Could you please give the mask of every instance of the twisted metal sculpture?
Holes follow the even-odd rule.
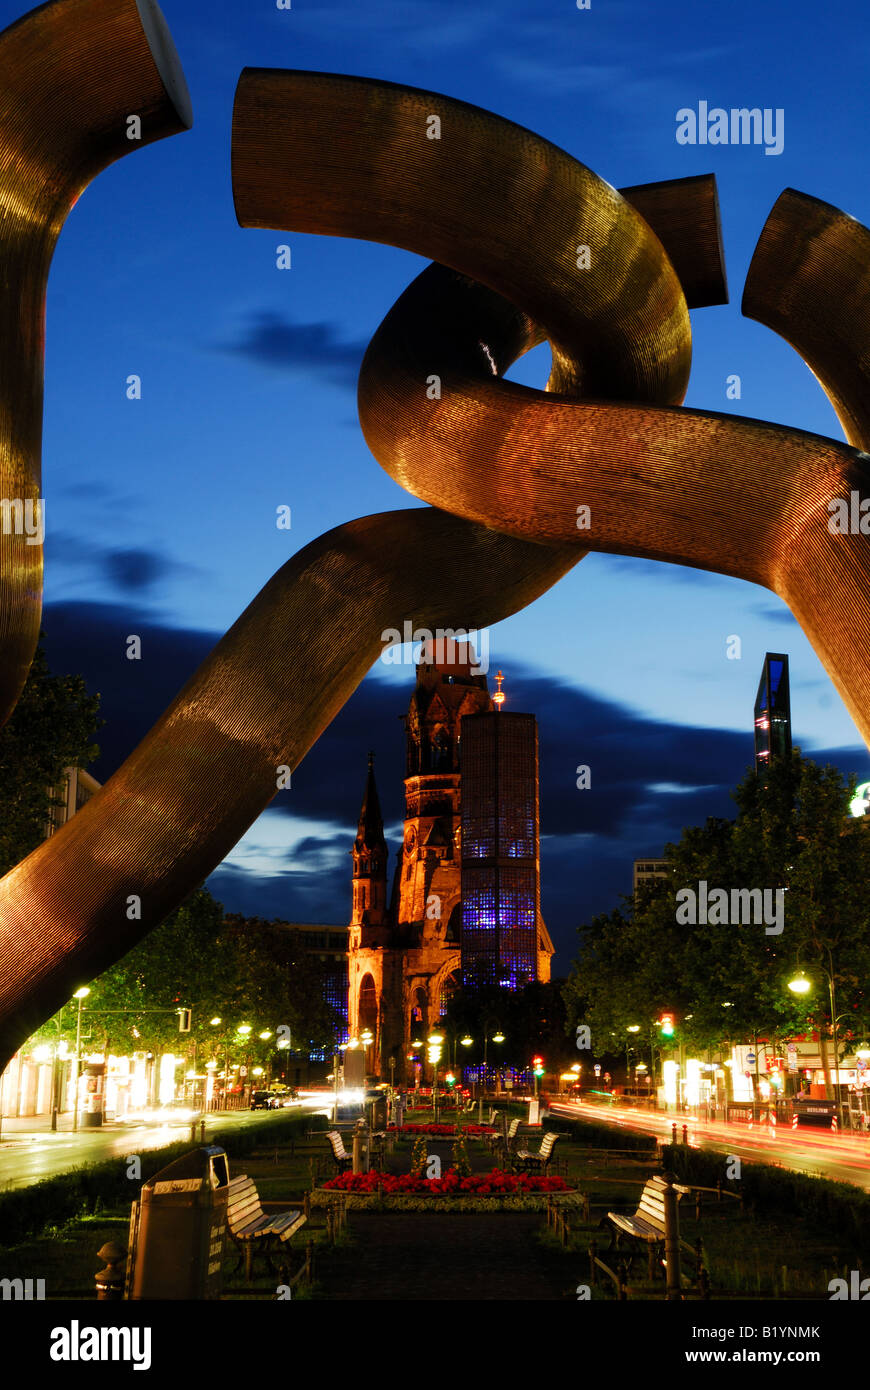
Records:
[[[0,532],[0,726],[6,721],[22,691],[38,640],[41,609],[44,512],[41,497],[41,454],[45,295],[49,265],[66,216],[90,181],[113,162],[142,146],[191,127],[192,115],[186,84],[160,9],[148,0],[57,0],[27,15],[0,34],[0,350],[0,496],[8,505]]]
[[[617,192],[563,152],[519,127],[465,104],[391,84],[316,74],[247,70],[238,85],[233,132],[234,197],[240,223],[385,241],[436,258],[397,303],[371,342],[360,377],[360,417],[372,451],[405,488],[437,506],[352,521],[312,543],[274,575],[128,760],[73,820],[0,882],[0,1061],[83,980],[121,956],[215,867],[275,794],[277,767],[297,764],[366,673],[388,627],[485,626],[532,602],[591,548],[677,561],[765,582],[789,599],[863,728],[870,728],[867,664],[827,641],[808,593],[826,581],[866,620],[866,585],[842,564],[852,545],[830,545],[823,505],[838,489],[866,476],[866,458],[846,445],[759,422],[680,409],[691,359],[688,304],[721,302],[725,293],[712,180],[691,180]],[[553,349],[553,373],[545,393],[501,380],[511,360],[546,335]],[[591,529],[577,530],[579,505],[591,507]],[[432,114],[440,119],[440,141],[427,138]],[[802,565],[802,546],[812,549],[813,575]],[[817,291],[811,304],[823,316],[826,298]],[[579,247],[589,248],[590,269],[581,269]]]

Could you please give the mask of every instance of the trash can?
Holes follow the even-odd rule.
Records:
[[[220,1146],[203,1146],[179,1157],[142,1186],[139,1202],[133,1204],[129,1247],[128,1298],[135,1299],[199,1300],[220,1298],[222,1283],[222,1268],[226,1235],[229,1175],[227,1155]]]
[[[385,1093],[366,1101],[367,1122],[371,1132],[378,1132],[385,1131],[387,1127],[387,1099]]]

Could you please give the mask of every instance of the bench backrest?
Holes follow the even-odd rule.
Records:
[[[227,1221],[231,1231],[242,1229],[264,1214],[260,1202],[254,1181],[245,1175],[240,1175],[229,1182],[228,1189]]]
[[[518,1132],[521,1122],[520,1118],[514,1118],[510,1123],[507,1136],[509,1140],[515,1138]]]
[[[338,1131],[329,1131],[326,1136],[330,1143],[336,1158],[343,1159],[349,1157],[343,1145],[343,1139],[341,1135]]]
[[[543,1137],[540,1148],[540,1156],[548,1159],[551,1154],[556,1141],[559,1137],[558,1133],[550,1131]]]
[[[667,1185],[661,1178],[653,1177],[646,1184],[641,1195],[637,1215],[642,1216],[648,1221],[664,1230],[665,1223],[664,1193]]]

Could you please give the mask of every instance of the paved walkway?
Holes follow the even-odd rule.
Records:
[[[576,1297],[574,1289],[582,1279],[583,1257],[577,1254],[577,1276],[572,1285],[560,1254],[544,1247],[534,1237],[544,1227],[545,1213],[442,1214],[432,1213],[348,1213],[348,1222],[356,1243],[331,1251],[316,1273],[329,1301],[481,1301],[485,1300],[552,1301]]]

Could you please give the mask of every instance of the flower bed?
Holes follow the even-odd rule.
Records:
[[[414,1174],[386,1174],[375,1171],[364,1173],[345,1172],[323,1184],[324,1190],[369,1195],[382,1193],[386,1195],[409,1194],[431,1197],[450,1195],[496,1196],[523,1195],[530,1193],[560,1193],[572,1190],[562,1177],[522,1173],[514,1174],[497,1169],[489,1173],[462,1177],[451,1169],[441,1178],[428,1179]]]
[[[409,1174],[397,1175],[375,1173],[357,1174],[345,1173],[313,1191],[310,1200],[313,1208],[329,1207],[340,1193],[348,1208],[389,1212],[450,1213],[542,1212],[553,1198],[560,1206],[583,1209],[584,1195],[573,1189],[560,1177],[546,1177],[523,1174],[513,1175],[497,1170],[493,1173],[463,1178],[450,1170],[443,1178],[429,1180]]]
[[[482,1136],[494,1133],[495,1126],[469,1124],[458,1129],[455,1125],[436,1124],[410,1123],[397,1127],[392,1127],[396,1133],[421,1134],[436,1137],[455,1137],[457,1133],[468,1136]]]

